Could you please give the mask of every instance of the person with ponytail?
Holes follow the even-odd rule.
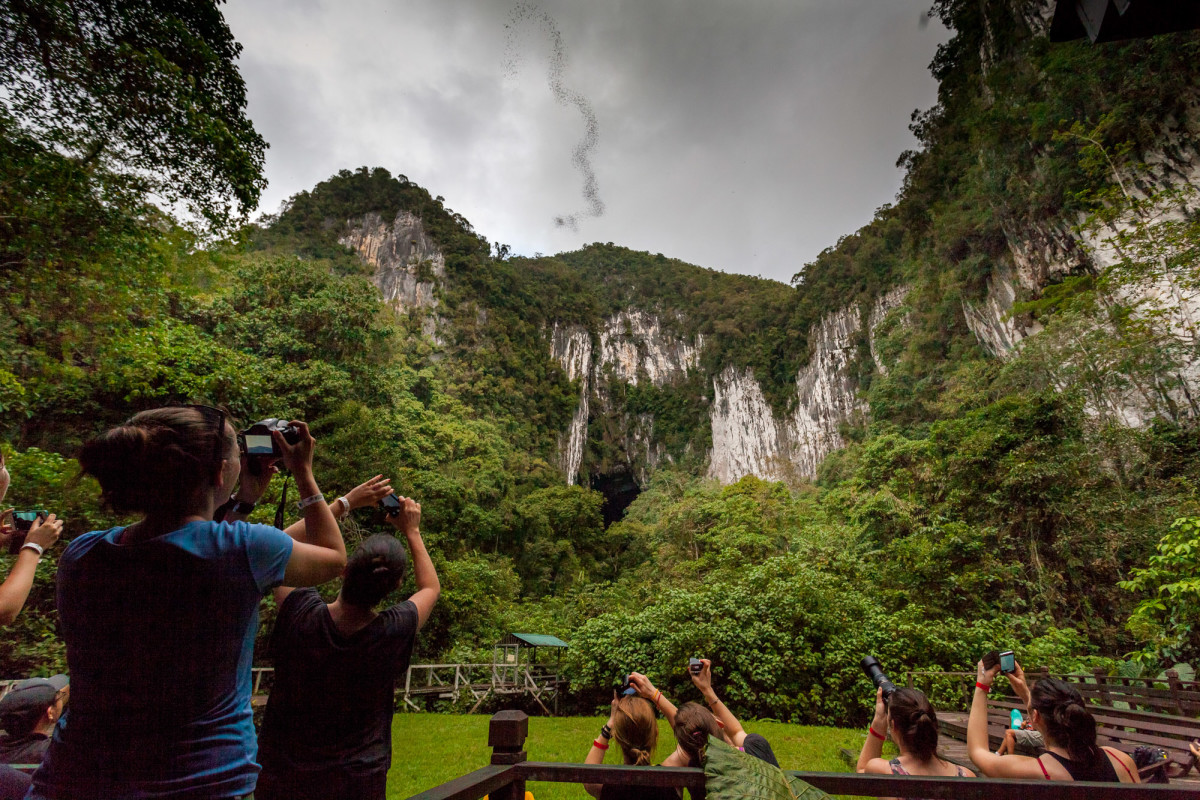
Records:
[[[1064,681],[1048,678],[1040,679],[1029,692],[1025,689],[1024,674],[1019,665],[1008,677],[1016,693],[1027,700],[1031,726],[1042,735],[1047,751],[1040,756],[1002,755],[991,752],[987,724],[987,695],[999,670],[998,664],[988,669],[981,660],[977,667],[977,679],[968,723],[967,742],[969,756],[986,776],[1000,778],[1025,778],[1064,781],[1087,781],[1140,783],[1137,767],[1130,756],[1114,748],[1098,746],[1096,739],[1096,723],[1078,690]]]
[[[874,716],[857,763],[856,772],[873,774],[951,777],[976,777],[972,771],[941,759],[937,754],[939,730],[936,712],[923,692],[907,688],[896,689],[885,703],[882,687],[877,690]],[[890,760],[882,758],[882,745],[889,735],[897,747],[900,755]]]
[[[774,766],[780,766],[769,742],[761,735],[747,733],[737,718],[718,697],[712,685],[711,659],[700,659],[701,669],[694,673],[688,668],[688,675],[703,697],[708,708],[694,702],[688,702],[677,709],[644,675],[633,673],[630,677],[631,685],[635,687],[640,695],[651,701],[671,725],[677,744],[676,750],[662,762],[664,766],[684,766],[697,767],[702,765],[710,735],[722,739],[732,746]]]
[[[421,505],[401,496],[401,514],[385,518],[405,537],[412,559],[416,590],[407,600],[380,611],[374,609],[402,584],[409,559],[405,546],[393,535],[377,534],[365,539],[348,559],[340,592],[333,602],[326,604],[315,590],[283,587],[274,590],[279,611],[269,646],[276,671],[259,738],[261,773],[255,794],[257,800],[384,800],[392,750],[391,735],[396,679],[407,671],[417,634],[429,616],[440,594],[440,582],[421,538],[419,527]]]
[[[645,766],[651,765],[658,738],[657,721],[653,705],[646,698],[637,695],[617,696],[614,692],[609,719],[593,742],[584,762],[590,764],[602,764],[611,742],[615,741],[620,749],[624,765]],[[674,788],[624,785],[584,784],[584,789],[598,800],[679,800]]]
[[[78,457],[83,473],[97,478],[104,502],[116,513],[137,516],[134,524],[83,534],[72,541],[58,561],[57,604],[71,682],[71,704],[56,725],[46,757],[33,777],[30,800],[122,800],[126,798],[168,797],[184,800],[243,798],[253,793],[258,770],[251,703],[251,667],[260,600],[276,585],[313,586],[335,578],[346,564],[341,532],[312,475],[314,442],[304,422],[293,421],[299,440],[291,445],[276,431],[274,440],[300,491],[306,531],[293,537],[270,526],[213,521],[214,510],[228,499],[242,468],[234,429],[222,411],[202,405],[150,409],[85,444]]]

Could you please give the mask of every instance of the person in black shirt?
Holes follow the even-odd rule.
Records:
[[[40,764],[50,744],[50,737],[70,695],[67,675],[56,675],[50,678],[33,678],[16,682],[0,702],[0,726],[6,733],[0,740],[0,764]]]
[[[419,533],[420,504],[403,497],[401,514],[387,519],[403,533],[411,551],[417,590],[408,600],[377,613],[373,608],[401,584],[407,563],[405,547],[392,535],[375,535],[364,541],[347,561],[342,589],[334,603],[325,604],[315,590],[275,589],[279,612],[270,643],[276,675],[259,737],[259,758],[262,768],[255,792],[256,800],[383,800],[391,757],[391,725],[396,677],[407,670],[417,633],[431,612],[440,592],[439,580]]]

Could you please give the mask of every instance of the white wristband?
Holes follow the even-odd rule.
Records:
[[[348,516],[351,511],[351,504],[346,496],[341,496],[335,501],[341,503],[344,509],[344,511],[338,515],[339,519]]]
[[[298,508],[302,510],[319,502],[324,502],[324,497],[320,493],[315,495],[301,499],[298,503]]]
[[[22,545],[21,550],[28,549],[35,551],[40,560],[44,552],[44,548],[40,545],[34,542],[27,542]]]

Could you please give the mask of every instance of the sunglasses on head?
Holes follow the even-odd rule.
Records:
[[[226,413],[220,409],[211,406],[196,404],[186,404],[181,407],[190,408],[196,410],[204,417],[205,421],[211,423],[214,437],[213,461],[218,465],[225,459],[225,425],[227,417]]]

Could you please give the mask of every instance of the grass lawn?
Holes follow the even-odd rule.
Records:
[[[460,715],[397,713],[393,723],[393,760],[388,779],[388,797],[400,800],[486,765],[490,756],[487,740],[489,717],[485,715]],[[839,772],[850,771],[838,755],[839,748],[845,747],[855,752],[861,748],[866,733],[857,730],[763,722],[746,722],[747,731],[761,734],[769,740],[784,769]],[[530,718],[526,749],[531,761],[582,762],[605,719],[598,717]],[[528,788],[538,800],[590,800],[580,785],[560,783],[529,783]],[[660,735],[654,762],[660,761],[674,750],[675,743],[669,727],[660,719]],[[615,747],[608,752],[606,764],[620,763],[619,751]]]

